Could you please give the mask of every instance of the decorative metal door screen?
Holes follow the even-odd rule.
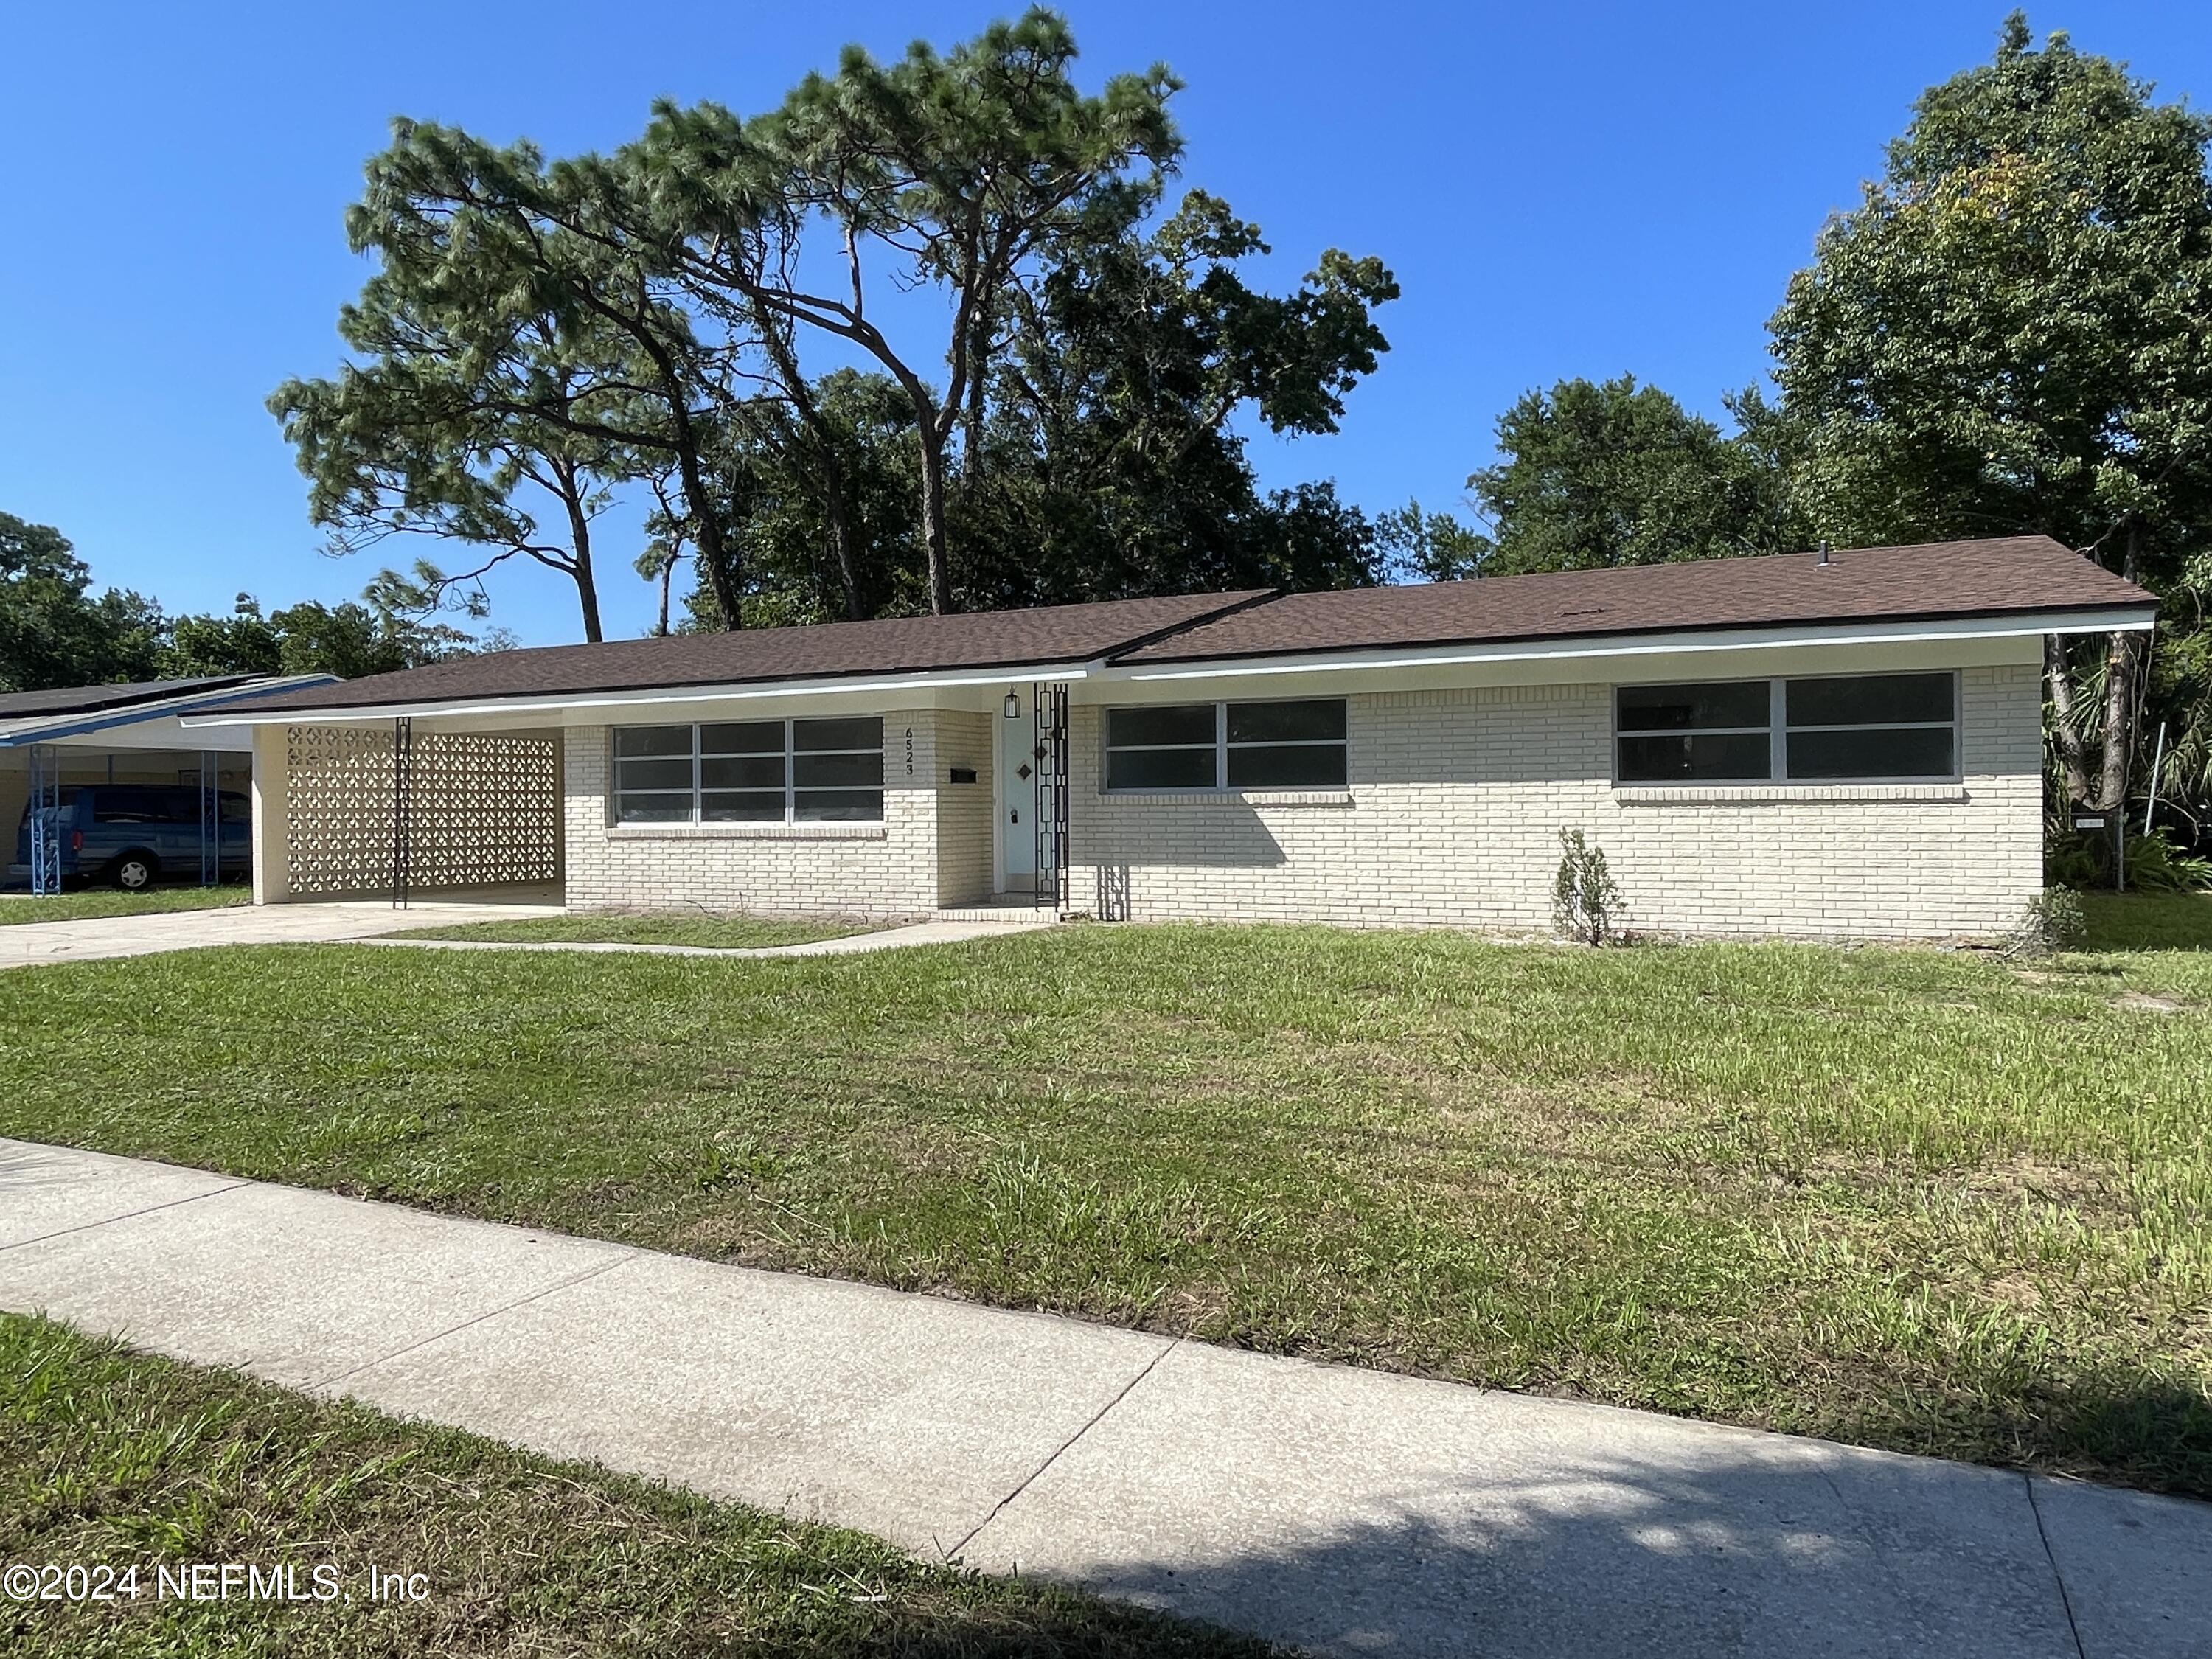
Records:
[[[1033,816],[1036,854],[1035,901],[1039,908],[1063,908],[1066,902],[1069,834],[1067,689],[1065,684],[1033,684],[1031,702],[1036,734],[1035,751],[1037,763]]]
[[[28,815],[31,891],[39,896],[58,894],[62,890],[62,836],[59,757],[52,747],[33,744],[29,749],[30,797]]]

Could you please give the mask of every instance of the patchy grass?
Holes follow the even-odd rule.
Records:
[[[876,1540],[780,1517],[238,1377],[123,1351],[46,1321],[0,1315],[0,1563],[138,1568],[137,1600],[100,1603],[0,1600],[0,1649],[24,1659],[207,1654],[353,1659],[353,1656],[735,1655],[1116,1656],[1125,1659],[1264,1655],[1261,1644],[1064,1591],[924,1566]],[[292,1605],[238,1599],[197,1603],[155,1598],[155,1570],[198,1563],[295,1570],[300,1595],[312,1595],[317,1566],[335,1565],[337,1598]],[[369,1567],[427,1580],[422,1600],[369,1600]]]
[[[2026,971],[1977,954],[1761,944],[1595,951],[1498,945],[1456,934],[1123,926],[1046,930],[951,947],[786,962],[263,947],[39,967],[0,978],[0,1133],[161,1158],[744,1262],[848,1276],[1264,1348],[2212,1496],[2212,952],[2140,951],[2063,956]]]
[[[609,942],[683,945],[716,949],[754,949],[801,944],[878,930],[884,924],[848,918],[774,919],[730,913],[617,913],[538,917],[408,930],[395,937],[426,939],[545,943]]]
[[[2124,894],[2090,891],[2080,894],[2087,930],[2087,947],[2093,951],[2212,951],[2212,892],[2134,892]]]
[[[0,926],[17,925],[224,908],[251,903],[251,888],[242,884],[229,884],[210,888],[178,886],[134,893],[114,890],[83,889],[35,897],[22,892],[0,893]]]

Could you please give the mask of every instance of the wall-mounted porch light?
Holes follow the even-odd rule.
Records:
[[[1011,690],[1006,694],[1004,702],[1004,717],[1010,720],[1018,719],[1020,713],[1020,702],[1018,693]]]

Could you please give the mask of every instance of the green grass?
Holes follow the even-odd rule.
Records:
[[[0,926],[123,916],[229,907],[251,903],[251,888],[239,883],[209,888],[178,886],[134,893],[114,890],[85,889],[34,897],[24,893],[0,893]]]
[[[408,930],[397,937],[408,938],[543,943],[612,942],[693,946],[716,949],[755,949],[812,942],[871,931],[882,924],[842,918],[772,919],[728,913],[586,915],[539,917]]]
[[[2212,952],[2084,953],[2021,969],[1976,954],[1770,945],[1589,950],[1497,945],[1456,934],[1125,926],[1054,929],[950,947],[786,961],[263,947],[46,966],[0,977],[0,1131],[760,1265],[840,1275],[1280,1351],[2212,1496]]]
[[[25,1659],[220,1654],[242,1659],[356,1659],[356,1656],[634,1655],[670,1659],[712,1655],[1156,1656],[1262,1655],[1260,1644],[1067,1592],[924,1566],[879,1541],[700,1497],[204,1369],[131,1353],[41,1320],[0,1315],[0,1563],[137,1566],[139,1600],[109,1603],[0,1601],[0,1650]],[[336,1565],[343,1598],[297,1605],[155,1599],[156,1569],[198,1563],[295,1570],[304,1595],[319,1565]],[[370,1601],[364,1571],[371,1565],[427,1580],[422,1600]]]
[[[2113,893],[2084,892],[2080,895],[2087,930],[2087,947],[2094,951],[2147,951],[2166,950],[2212,951],[2212,892]]]

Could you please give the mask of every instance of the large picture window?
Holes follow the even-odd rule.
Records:
[[[1615,774],[1620,782],[1879,781],[1954,778],[1958,775],[1956,678],[1945,672],[1756,680],[1618,688],[1615,708]]]
[[[1113,708],[1106,711],[1105,787],[1109,792],[1212,792],[1344,787],[1348,781],[1346,705],[1343,698],[1245,702],[1217,702]]]
[[[883,821],[882,720],[877,717],[841,717],[678,726],[617,727],[614,733],[615,819],[619,823],[787,823]]]

